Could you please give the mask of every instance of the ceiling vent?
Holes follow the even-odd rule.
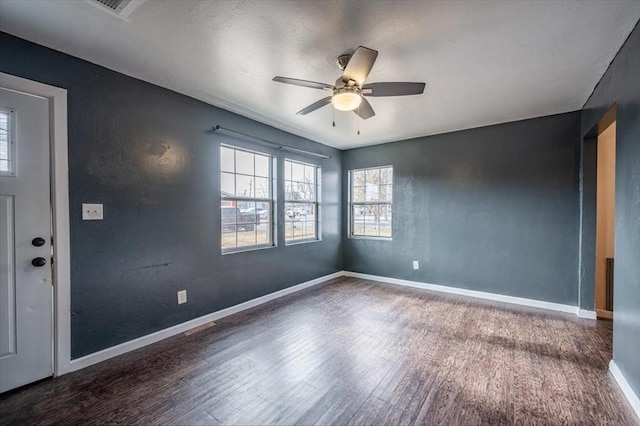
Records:
[[[126,18],[142,3],[147,0],[85,0],[85,2],[91,4],[99,9],[115,15],[121,17]]]

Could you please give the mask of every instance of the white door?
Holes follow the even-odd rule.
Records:
[[[52,295],[51,236],[49,131],[49,103],[47,99],[0,88],[0,393],[52,375],[53,370],[52,349]]]

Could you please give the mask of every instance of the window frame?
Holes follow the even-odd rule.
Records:
[[[348,171],[348,231],[348,238],[355,239],[364,239],[389,241],[393,240],[393,189],[395,185],[393,175],[393,165],[382,165],[378,166],[353,169]],[[391,169],[391,201],[364,201],[358,202],[354,201],[354,180],[353,176],[355,172],[365,172],[371,170],[376,170],[387,169],[387,168]],[[389,236],[354,234],[354,206],[361,206],[365,207],[373,205],[388,205],[391,211],[390,236]]]
[[[275,215],[274,213],[276,209],[275,188],[276,175],[275,164],[276,159],[272,154],[227,143],[220,143],[220,169],[219,173],[220,179],[220,223],[220,247],[222,255],[258,250],[275,247],[277,242],[275,233],[276,225]],[[238,204],[243,202],[264,203],[269,203],[269,210],[267,227],[269,234],[269,243],[264,243],[238,246],[237,227],[235,231],[236,239],[236,246],[232,247],[223,247],[223,237],[224,233],[223,226],[222,202],[226,201],[235,202],[236,214],[239,209]],[[222,178],[223,174],[232,174],[234,178],[238,175],[245,176],[251,176],[244,173],[237,173],[235,161],[235,152],[240,151],[251,154],[263,156],[268,158],[268,165],[269,175],[267,178],[269,185],[268,194],[269,198],[239,196],[235,195],[231,196],[225,196],[222,187]],[[230,149],[234,151],[234,172],[224,171],[222,165],[222,148]],[[259,223],[257,216],[254,225],[256,234]],[[263,177],[255,175],[255,157],[254,159],[254,172],[253,177]],[[233,192],[237,192],[237,187],[235,187]]]
[[[0,107],[0,111],[7,116],[7,153],[8,157],[6,160],[9,166],[9,169],[5,171],[0,170],[0,176],[11,177],[15,177],[17,174],[16,168],[17,164],[16,157],[16,124],[15,119],[16,113],[14,108],[8,107]]]
[[[284,157],[284,165],[285,171],[283,174],[284,198],[283,221],[285,230],[284,241],[286,246],[319,241],[322,241],[321,222],[321,179],[322,173],[320,165]],[[287,182],[299,182],[293,180],[291,175],[290,179],[286,179],[286,171],[287,163],[294,163],[309,167],[313,167],[314,171],[314,197],[313,201],[305,200],[292,200],[288,199],[286,190]],[[287,205],[291,204],[308,205],[313,205],[315,213],[314,222],[314,236],[297,239],[289,239],[286,231],[287,223]]]

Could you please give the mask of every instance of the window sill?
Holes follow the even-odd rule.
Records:
[[[309,238],[311,239],[306,239],[296,240],[288,242],[285,242],[285,246],[293,246],[302,244],[318,242],[322,241],[321,239],[317,238]]]
[[[392,237],[388,237],[368,236],[355,236],[351,235],[347,237],[350,239],[359,240],[371,240],[388,241],[392,241],[393,239]]]
[[[239,253],[243,253],[261,250],[268,249],[277,247],[273,244],[269,244],[267,245],[263,245],[249,246],[233,248],[222,249],[221,255],[226,255]]]

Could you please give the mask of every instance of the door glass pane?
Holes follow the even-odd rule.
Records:
[[[0,111],[0,174],[7,175],[13,174],[13,163],[12,165],[13,151],[12,141],[13,135],[12,111],[3,107]]]

